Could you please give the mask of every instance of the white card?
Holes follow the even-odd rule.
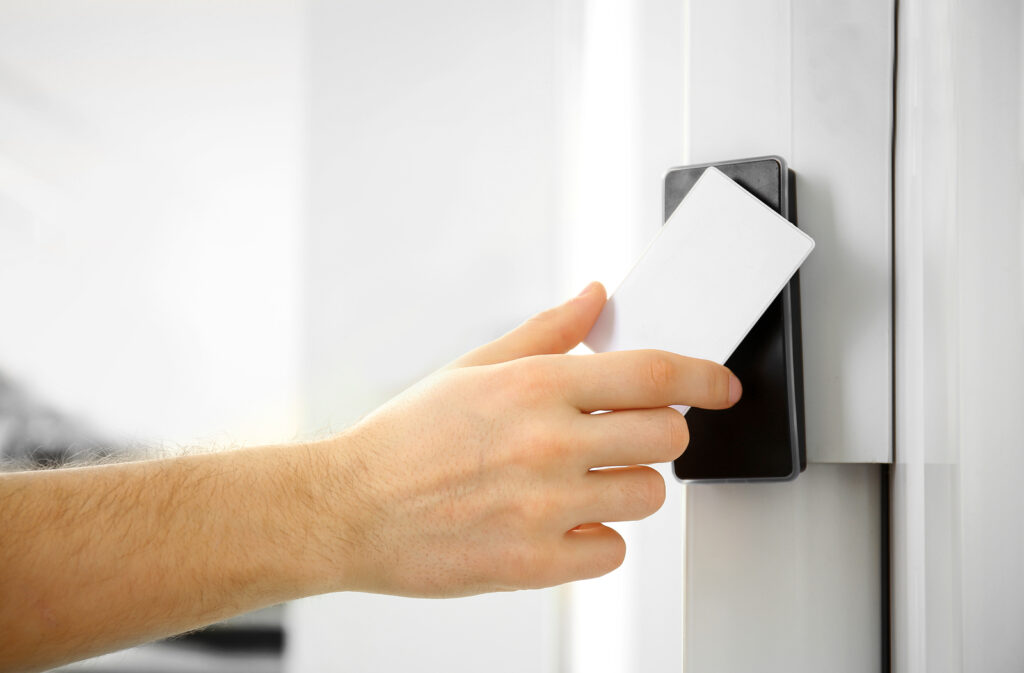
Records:
[[[811,252],[815,241],[714,167],[707,168],[610,298],[584,343],[596,352],[653,348],[724,363]]]

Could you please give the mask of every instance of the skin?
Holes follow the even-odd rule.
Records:
[[[659,473],[644,464],[674,460],[690,439],[684,417],[666,405],[724,408],[739,400],[740,384],[725,367],[660,351],[638,351],[576,356],[564,355],[588,333],[605,302],[604,288],[594,283],[572,301],[538,315],[506,335],[471,352],[410,388],[340,435],[326,440],[122,464],[0,475],[0,670],[37,670],[192,629],[262,606],[317,593],[351,591],[442,597],[544,587],[605,574],[623,563],[624,539],[603,523],[643,519],[655,512],[665,500],[665,485]]]

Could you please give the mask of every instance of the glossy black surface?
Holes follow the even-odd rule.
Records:
[[[799,296],[798,277],[794,278],[776,299],[726,363],[744,384],[743,399],[731,409],[718,412],[692,408],[687,415],[691,438],[689,448],[674,464],[677,478],[689,481],[745,481],[794,479],[804,467],[802,372],[800,350]],[[791,175],[781,160],[774,157],[713,164],[765,203],[791,220],[794,212]],[[702,165],[675,169],[667,174],[665,182],[665,219],[669,216],[706,168]]]

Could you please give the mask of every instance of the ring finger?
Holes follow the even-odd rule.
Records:
[[[576,491],[578,505],[567,512],[566,531],[581,524],[630,521],[639,520],[648,517],[659,509],[665,500],[665,484],[662,475],[652,468],[643,465],[590,471],[583,479],[583,486]]]
[[[626,410],[579,416],[577,435],[582,454],[581,459],[587,468],[669,462],[679,457],[687,447],[689,440],[688,427],[684,416],[672,408],[665,407],[653,409]]]

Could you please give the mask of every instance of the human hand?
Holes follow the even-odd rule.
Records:
[[[415,596],[453,596],[547,586],[602,575],[621,565],[626,547],[619,533],[599,522],[637,521],[654,513],[665,500],[665,484],[659,472],[643,464],[670,461],[682,454],[689,440],[685,418],[667,405],[678,404],[717,409],[733,405],[741,394],[739,382],[724,366],[660,351],[630,351],[578,356],[564,355],[587,335],[606,301],[603,287],[595,282],[571,301],[536,316],[508,334],[465,355],[393,399],[326,445],[344,507],[343,551],[335,555],[345,567],[337,572],[344,589]]]

